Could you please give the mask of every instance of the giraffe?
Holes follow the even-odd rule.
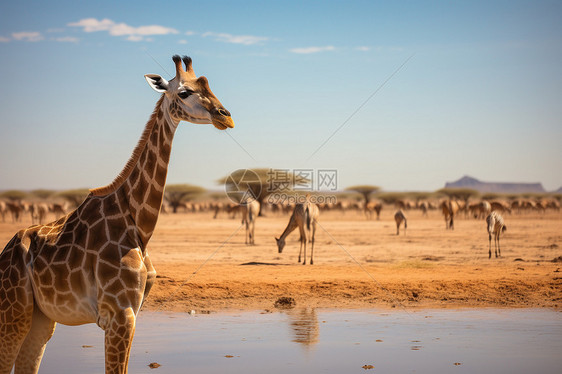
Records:
[[[492,234],[494,235],[495,253],[495,257],[501,257],[500,244],[500,237],[501,233],[506,231],[507,227],[504,222],[503,218],[497,211],[492,211],[486,218],[487,229],[489,236],[489,260],[492,254],[491,249],[491,244]]]
[[[317,205],[312,203],[307,200],[305,203],[296,204],[288,224],[286,228],[279,238],[276,238],[278,249],[278,253],[282,253],[285,244],[285,240],[288,235],[298,227],[300,232],[300,247],[298,261],[300,264],[301,260],[301,255],[304,245],[304,254],[302,264],[306,266],[306,245],[307,241],[311,242],[311,250],[310,265],[313,265],[313,254],[316,228],[319,212]]]
[[[251,245],[255,244],[255,233],[254,235],[255,227],[255,222],[259,214],[260,208],[260,204],[256,199],[251,199],[250,201],[241,204],[243,217],[242,223],[245,223],[246,229],[246,239],[245,243]]]
[[[404,235],[406,235],[407,224],[407,220],[402,210],[399,210],[395,213],[394,218],[396,223],[397,231],[396,235],[399,235],[399,230],[400,226],[404,221]]]
[[[161,206],[173,137],[181,120],[197,124],[212,123],[219,131],[235,127],[230,114],[211,91],[205,77],[197,78],[193,70],[191,57],[175,55],[176,75],[170,82],[156,74],[148,74],[144,77],[152,88],[162,94],[132,155],[121,173],[109,185],[91,190],[85,200],[73,211],[51,223],[20,230],[11,240],[0,255],[0,374],[8,374],[15,364],[15,373],[37,373],[46,344],[54,332],[56,323],[71,325],[95,323],[105,331],[105,373],[126,373],[137,315],[155,280],[156,274],[147,251],[147,245],[154,231]]]

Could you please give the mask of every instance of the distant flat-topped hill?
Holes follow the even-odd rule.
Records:
[[[546,192],[541,183],[512,183],[490,182],[483,182],[469,176],[465,176],[458,180],[453,182],[448,182],[445,184],[445,188],[469,188],[485,193],[542,193]]]

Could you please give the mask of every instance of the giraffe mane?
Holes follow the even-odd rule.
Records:
[[[151,116],[147,123],[139,141],[133,152],[122,171],[119,174],[111,183],[105,186],[92,189],[90,189],[90,194],[94,196],[103,196],[115,192],[125,181],[130,175],[137,163],[142,153],[143,152],[157,121],[157,115],[165,95],[162,95],[160,99],[159,99]]]

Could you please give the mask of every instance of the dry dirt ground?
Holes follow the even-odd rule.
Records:
[[[384,207],[380,220],[367,220],[358,212],[321,212],[317,231],[313,265],[298,265],[299,237],[298,230],[289,236],[283,253],[278,253],[274,237],[280,235],[288,223],[289,216],[268,214],[257,220],[255,246],[245,245],[245,229],[239,218],[231,219],[224,214],[213,220],[213,213],[161,214],[156,231],[149,245],[149,252],[159,276],[143,308],[148,310],[169,311],[214,311],[226,309],[271,309],[279,297],[293,297],[298,306],[341,308],[370,308],[511,307],[562,307],[562,212],[532,213],[505,215],[507,230],[502,237],[502,257],[488,259],[488,237],[484,221],[464,217],[456,220],[454,231],[445,230],[445,223],[440,213],[432,210],[426,218],[418,211],[407,211],[408,223],[407,234],[397,236],[392,207]],[[7,216],[6,223],[0,223],[0,246],[4,246],[18,229],[30,225],[28,221],[13,224]]]

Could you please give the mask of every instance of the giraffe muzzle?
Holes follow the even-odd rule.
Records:
[[[232,119],[229,111],[224,108],[215,107],[211,112],[212,118],[212,122],[215,127],[221,130],[225,130],[227,128],[234,128],[234,123]]]

